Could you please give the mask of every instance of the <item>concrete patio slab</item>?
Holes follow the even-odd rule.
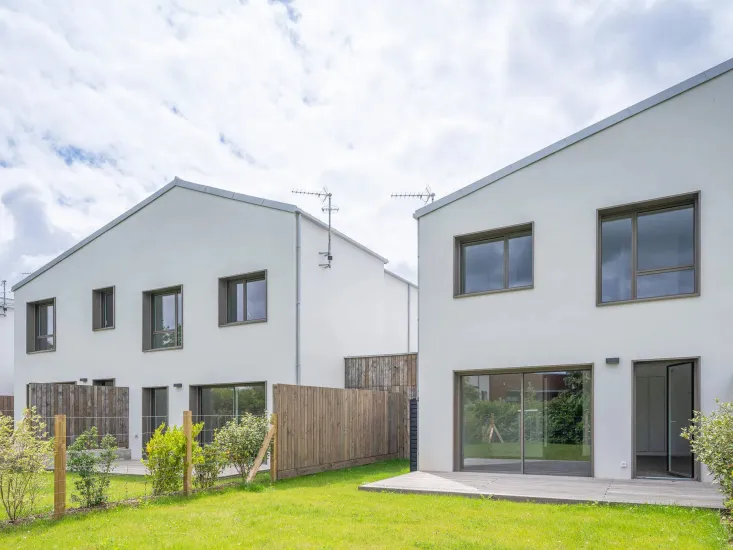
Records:
[[[399,476],[363,485],[358,488],[365,491],[381,491],[420,494],[440,494],[476,497],[489,497],[508,500],[554,503],[578,503],[589,502],[672,505],[676,506],[719,509],[723,509],[723,498],[716,485],[686,480],[616,480],[582,477],[505,474],[474,472],[413,472]]]

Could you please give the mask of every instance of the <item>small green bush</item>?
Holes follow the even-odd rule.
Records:
[[[151,480],[153,495],[161,495],[181,491],[183,487],[183,479],[186,444],[186,439],[182,428],[177,426],[171,426],[166,429],[165,424],[161,424],[155,431],[146,446],[147,459],[143,459],[147,472],[147,476]],[[192,458],[194,465],[200,458],[201,448],[195,439],[203,427],[203,423],[193,425],[192,436],[194,440],[192,444]]]
[[[33,512],[35,504],[43,489],[45,468],[52,458],[53,440],[49,439],[42,419],[34,408],[25,410],[23,419],[14,426],[13,417],[0,414],[0,498],[8,518],[12,522],[28,516]]]
[[[726,501],[726,506],[729,510],[733,509],[733,403],[716,400],[719,408],[707,416],[696,410],[690,426],[682,430],[682,436],[690,441],[690,445],[698,460],[706,465],[715,480],[720,486],[725,495]]]
[[[219,475],[223,470],[226,465],[226,456],[220,447],[215,443],[211,443],[203,446],[198,454],[195,464],[194,483],[197,488],[204,489],[213,487]]]
[[[245,480],[253,465],[257,454],[262,445],[269,430],[270,424],[269,418],[265,416],[257,416],[246,413],[238,419],[234,418],[215,433],[215,442],[226,455],[226,464],[234,466],[240,476]]]
[[[100,439],[96,426],[80,434],[68,449],[67,470],[76,474],[80,477],[74,483],[77,492],[72,494],[71,499],[82,506],[89,507],[101,506],[107,502],[109,498],[110,479],[113,462],[117,457],[117,443],[114,436],[107,434]]]

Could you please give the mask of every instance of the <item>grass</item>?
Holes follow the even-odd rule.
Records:
[[[558,505],[523,503],[447,496],[407,495],[357,491],[359,484],[407,472],[406,462],[394,461],[374,465],[282,481],[273,486],[262,478],[251,487],[240,486],[188,497],[172,497],[149,501],[139,506],[123,506],[108,510],[68,516],[61,521],[41,520],[0,530],[0,547],[13,548],[186,548],[190,547],[225,548],[236,547],[281,548],[301,547],[312,548],[536,548],[725,548],[726,535],[718,513],[713,511],[654,506]]]
[[[580,461],[590,461],[590,446],[579,444],[547,444],[532,442],[525,442],[525,455],[527,459],[569,460]],[[513,459],[518,459],[521,455],[520,442],[493,442],[487,443],[466,444],[464,448],[464,458],[472,458]]]

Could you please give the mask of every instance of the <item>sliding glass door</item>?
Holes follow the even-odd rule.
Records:
[[[461,456],[463,469],[508,473],[586,476],[592,475],[591,462],[591,373],[589,369],[562,370],[461,376]]]

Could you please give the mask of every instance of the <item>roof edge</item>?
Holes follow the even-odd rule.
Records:
[[[420,208],[414,212],[413,217],[416,219],[458,200],[532,164],[580,141],[694,88],[719,76],[733,70],[733,57],[688,79],[662,91],[560,140],[501,169],[445,196],[430,204]]]
[[[389,264],[389,260],[365,246],[332,227],[331,228],[331,232],[335,235],[365,252],[373,256],[381,261],[385,264]],[[306,212],[299,208],[295,211],[311,222],[323,229],[328,230],[328,225],[314,216]]]
[[[399,275],[392,271],[385,268],[384,270],[385,274],[392,276],[392,277],[397,279],[415,288],[416,289],[418,289],[418,285],[415,283]]]

